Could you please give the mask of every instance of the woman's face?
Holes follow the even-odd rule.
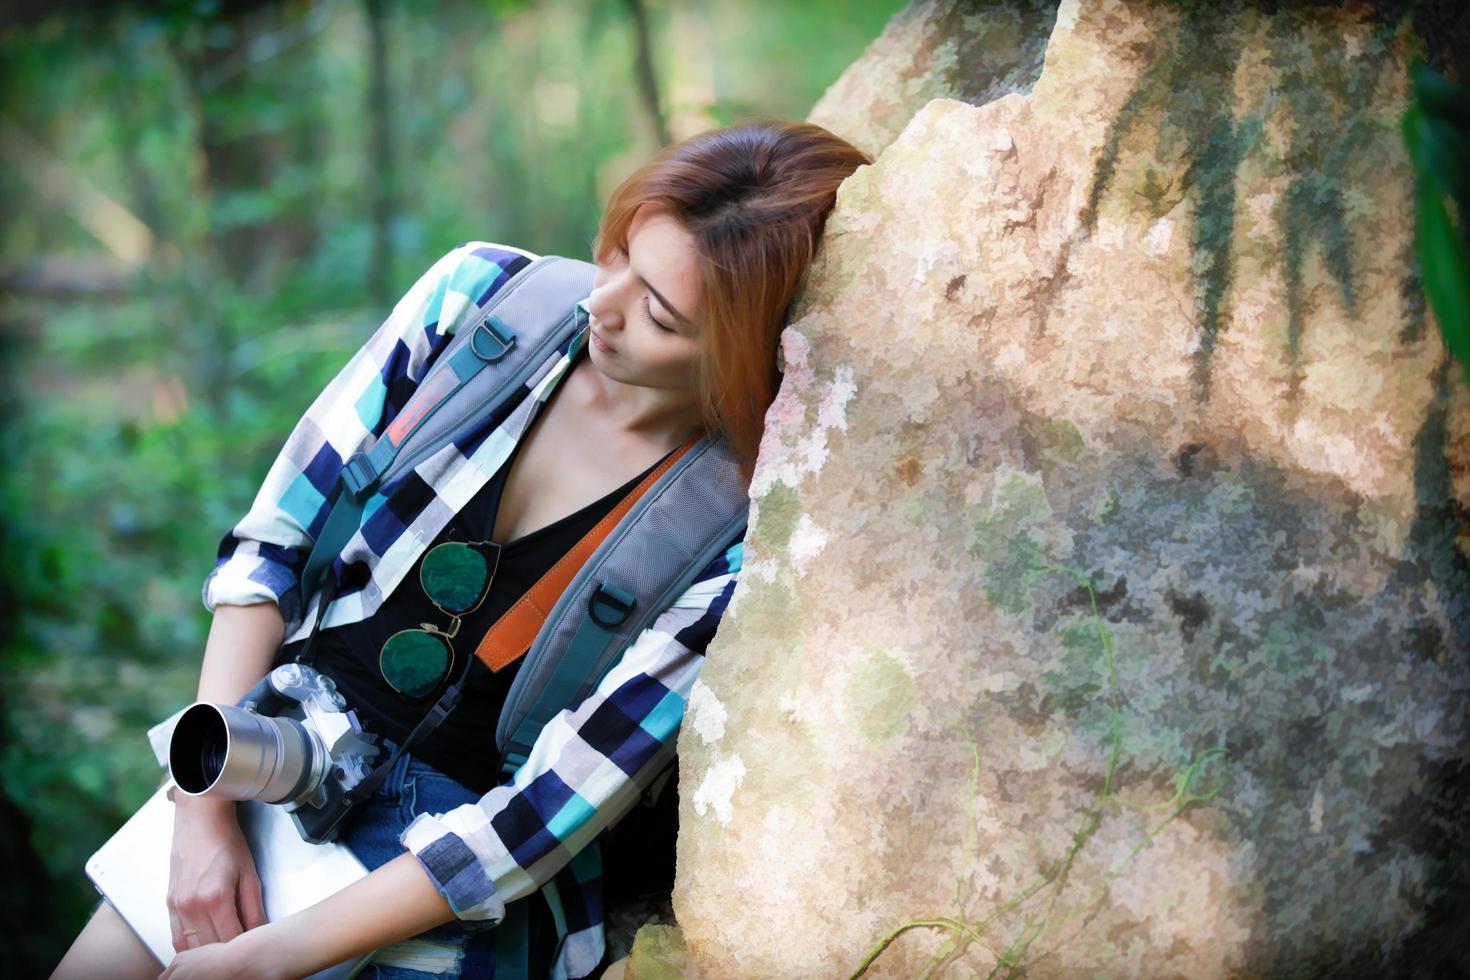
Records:
[[[592,316],[587,351],[594,364],[611,379],[638,386],[668,389],[689,389],[692,383],[692,367],[698,350],[696,245],[692,237],[666,209],[645,205],[636,212],[629,230],[627,250],[615,249],[609,257],[610,264],[599,264],[587,305]],[[610,349],[598,346],[598,338]]]

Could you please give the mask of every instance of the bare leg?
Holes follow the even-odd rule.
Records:
[[[84,927],[51,976],[51,980],[90,980],[97,977],[122,978],[157,978],[164,968],[112,907],[104,900]]]
[[[628,961],[629,957],[624,957],[609,965],[609,966],[602,975],[601,980],[623,980],[625,967]]]

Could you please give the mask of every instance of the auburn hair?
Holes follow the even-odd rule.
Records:
[[[699,352],[693,373],[704,429],[725,435],[749,484],[769,407],[782,379],[775,357],[790,305],[804,284],[840,183],[872,158],[850,143],[814,123],[759,117],[704,132],[667,147],[631,174],[611,194],[592,248],[595,261],[605,265],[617,249],[626,249],[633,216],[645,204],[666,208],[697,243]]]

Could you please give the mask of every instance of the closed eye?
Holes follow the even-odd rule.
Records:
[[[663,324],[654,317],[651,312],[650,304],[647,297],[645,297],[644,304],[645,315],[650,322],[665,332],[673,333],[676,332]]]
[[[677,331],[668,327],[658,320],[652,315],[650,303],[647,295],[644,296],[644,313],[647,320],[661,330],[675,335]],[[614,247],[615,251],[622,255],[624,258],[628,258],[628,253],[626,247],[620,245]]]

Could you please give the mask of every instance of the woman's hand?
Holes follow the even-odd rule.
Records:
[[[178,953],[158,980],[286,980],[294,975],[285,965],[277,960],[278,944],[271,943],[266,928],[243,933],[228,942],[214,943]]]
[[[169,910],[174,950],[181,953],[201,947],[227,942],[266,922],[257,870],[236,815],[235,801],[191,797],[175,793],[175,816],[167,905]]]

